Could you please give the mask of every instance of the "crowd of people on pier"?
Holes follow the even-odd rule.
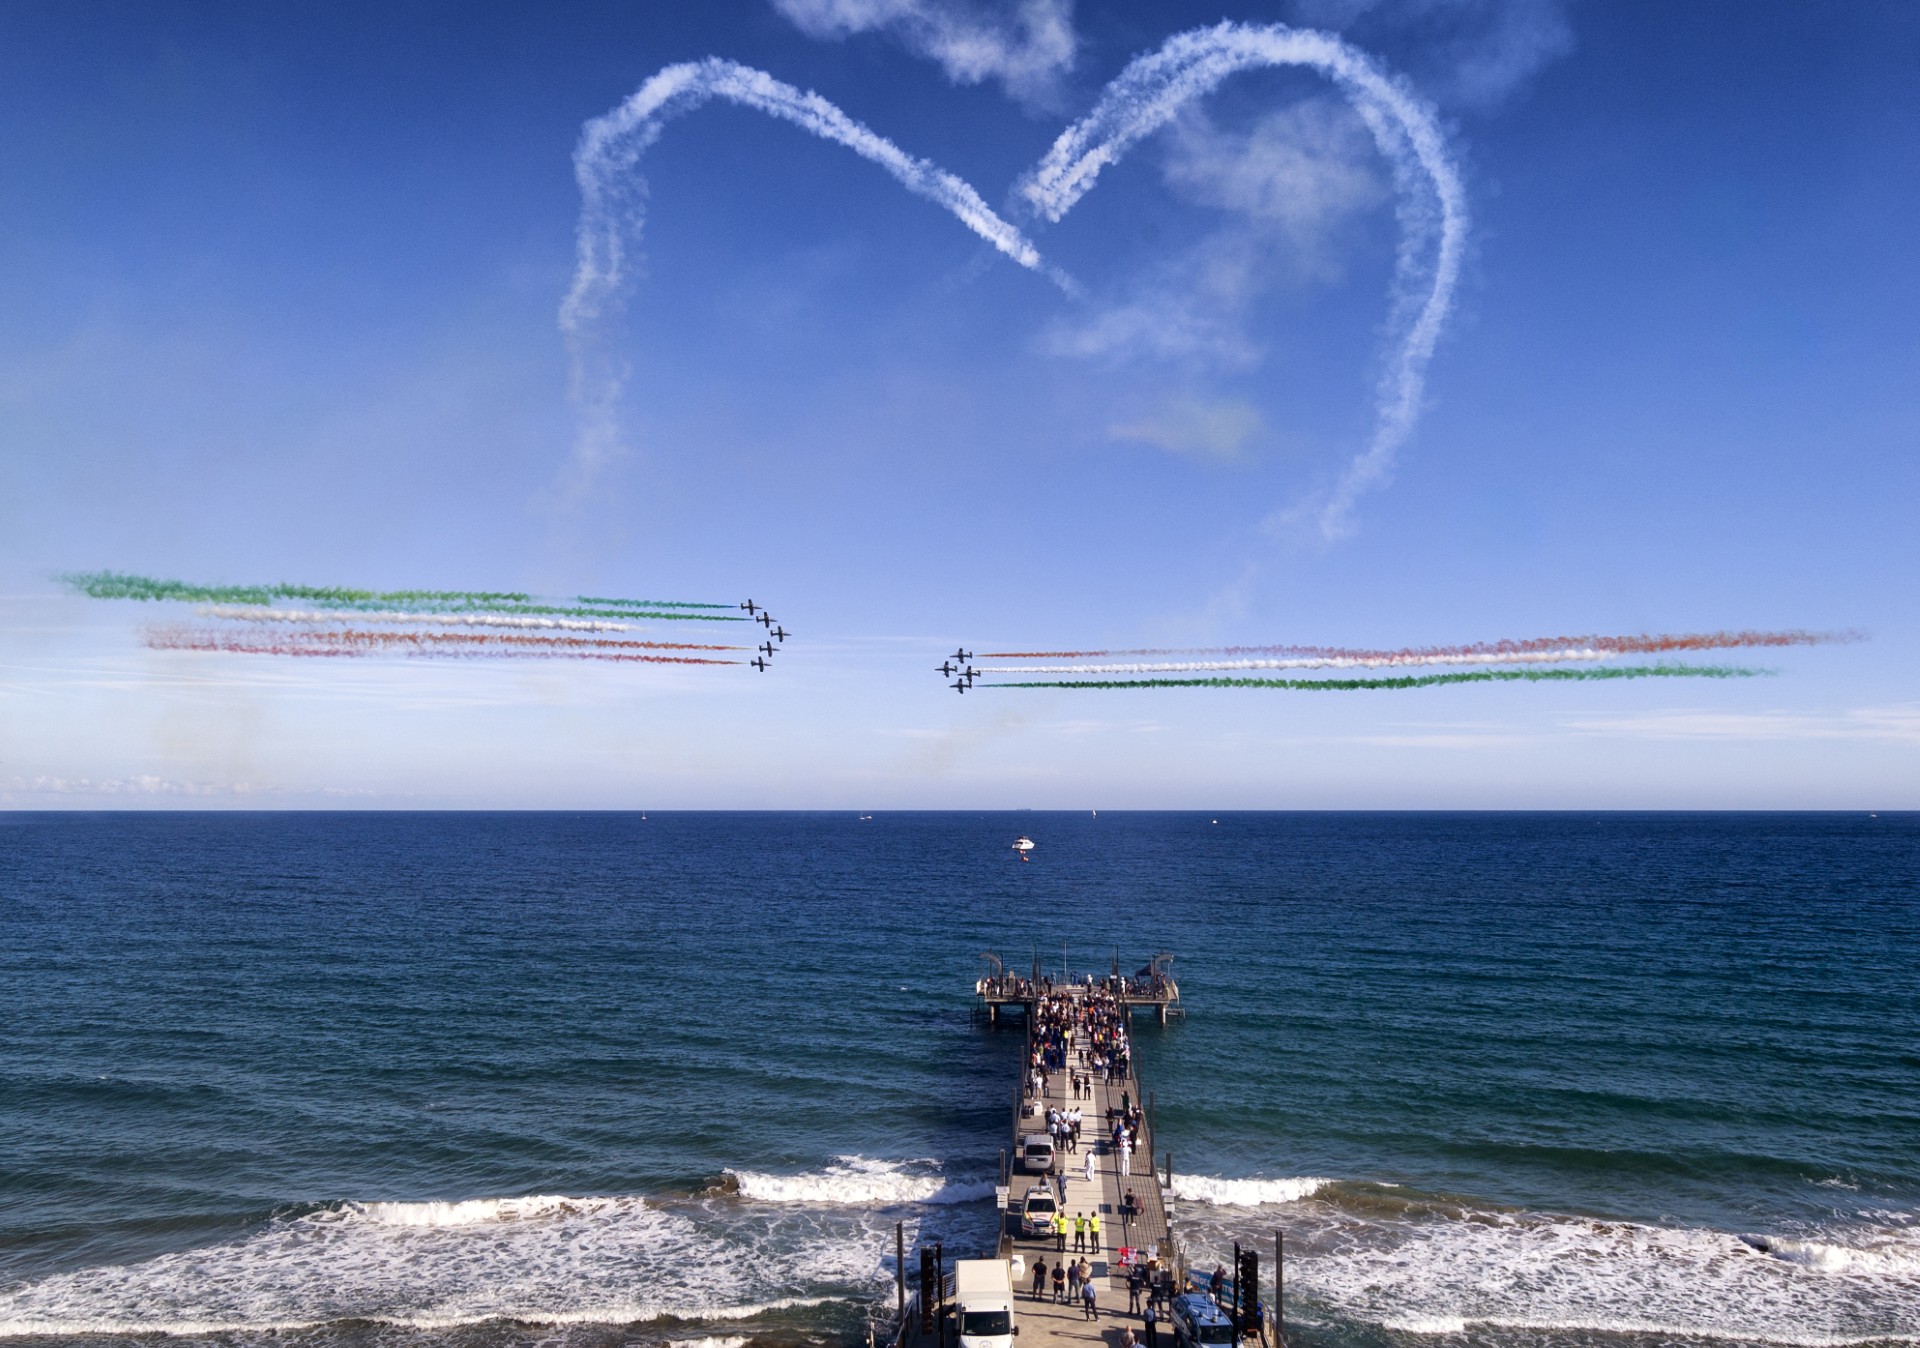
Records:
[[[1141,1144],[1145,1113],[1132,1095],[1132,1066],[1126,993],[1139,991],[1126,979],[1085,980],[1068,988],[1044,979],[1031,985],[1010,975],[1004,982],[1031,988],[1027,1091],[1036,1111],[1048,1100],[1053,1074],[1066,1072],[1068,1105],[1047,1104],[1046,1129],[1058,1153],[1080,1153],[1085,1114],[1077,1102],[1094,1100],[1094,1083],[1123,1087],[1105,1110],[1105,1129],[1119,1176],[1131,1177],[1132,1154]],[[1070,1214],[1062,1205],[1050,1222],[1055,1259],[1036,1258],[1032,1267],[1032,1296],[1068,1305],[1080,1305],[1087,1319],[1099,1319],[1096,1286],[1086,1255],[1104,1253],[1099,1211]],[[1144,1315],[1145,1348],[1159,1348],[1156,1332],[1172,1293],[1171,1272],[1158,1259],[1130,1259],[1125,1274],[1129,1314]],[[1140,1202],[1131,1185],[1126,1185],[1118,1210],[1124,1246],[1133,1224],[1142,1215]],[[1095,1148],[1088,1146],[1085,1155],[1088,1183],[1095,1181]],[[1073,1236],[1073,1254],[1068,1253],[1068,1234]]]
[[[1048,1131],[1057,1151],[1064,1153],[1078,1153],[1084,1114],[1077,1106],[1066,1109],[1050,1107],[1047,1114]]]

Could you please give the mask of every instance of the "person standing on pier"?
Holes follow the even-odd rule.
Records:
[[[1056,1238],[1056,1251],[1064,1254],[1066,1247],[1066,1238],[1068,1227],[1068,1221],[1063,1209],[1056,1210],[1054,1221],[1054,1230]]]
[[[1152,1299],[1149,1298],[1143,1316],[1143,1320],[1145,1339],[1145,1348],[1159,1348],[1157,1337],[1158,1311]]]
[[[1098,1322],[1098,1312],[1095,1281],[1089,1277],[1082,1285],[1083,1306],[1085,1318]]]
[[[1085,1155],[1085,1176],[1087,1184],[1094,1184],[1096,1177],[1096,1156],[1094,1150],[1090,1149]]]
[[[1130,1176],[1131,1140],[1123,1134],[1119,1143],[1119,1173],[1123,1176]]]
[[[1087,1221],[1086,1214],[1082,1212],[1075,1215],[1073,1219],[1074,1235],[1074,1250],[1083,1252],[1086,1248],[1086,1235]]]
[[[1069,1262],[1067,1267],[1068,1285],[1068,1295],[1070,1304],[1079,1300],[1083,1276],[1081,1271],[1082,1265],[1078,1262]]]
[[[1089,1214],[1088,1227],[1089,1249],[1095,1253],[1102,1252],[1100,1217],[1097,1209]]]
[[[1037,1301],[1042,1299],[1045,1291],[1048,1272],[1048,1267],[1043,1257],[1037,1257],[1034,1264],[1032,1283],[1032,1298]]]
[[[1055,1304],[1063,1303],[1065,1299],[1066,1276],[1065,1269],[1065,1261],[1056,1261],[1052,1271],[1052,1281]]]

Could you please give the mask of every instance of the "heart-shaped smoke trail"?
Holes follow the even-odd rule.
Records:
[[[1465,251],[1469,215],[1465,190],[1432,109],[1401,81],[1386,75],[1365,54],[1331,34],[1282,26],[1225,23],[1176,35],[1155,52],[1137,59],[1109,84],[1093,111],[1062,134],[1039,166],[1020,183],[1020,194],[1050,221],[1058,221],[1092,188],[1100,171],[1233,74],[1261,68],[1306,67],[1325,73],[1346,93],[1394,172],[1402,232],[1396,267],[1395,325],[1403,336],[1379,386],[1375,431],[1316,512],[1320,532],[1329,540],[1349,533],[1351,509],[1359,495],[1387,481],[1397,451],[1412,432],[1423,398],[1426,371],[1453,300]]]
[[[1426,372],[1457,287],[1468,226],[1467,196],[1433,112],[1406,84],[1383,73],[1364,53],[1328,33],[1229,22],[1172,36],[1155,52],[1137,59],[1109,84],[1092,112],[1063,132],[1041,164],[1020,182],[1019,193],[1046,219],[1057,222],[1092,188],[1100,170],[1236,72],[1273,67],[1307,67],[1326,74],[1345,91],[1393,169],[1402,234],[1396,265],[1395,327],[1404,334],[1380,384],[1374,434],[1317,510],[1318,527],[1328,540],[1349,532],[1352,505],[1363,492],[1384,483],[1421,410]],[[969,184],[928,161],[910,156],[824,99],[732,61],[713,58],[665,67],[615,110],[588,123],[573,158],[582,200],[574,281],[559,314],[571,361],[571,395],[579,418],[573,467],[577,485],[619,452],[617,406],[628,368],[612,350],[603,328],[618,307],[628,270],[627,247],[643,221],[644,180],[633,170],[669,120],[717,98],[765,112],[848,148],[879,165],[911,191],[939,204],[1010,259],[1073,289],[1016,228],[992,211]]]
[[[817,94],[802,91],[763,72],[719,57],[664,67],[616,109],[587,123],[573,158],[582,199],[574,280],[560,310],[559,324],[571,357],[570,394],[579,418],[573,469],[579,485],[619,452],[616,405],[627,378],[627,365],[611,351],[603,326],[617,312],[628,270],[627,239],[636,237],[644,216],[645,182],[633,170],[669,121],[717,98],[766,113],[850,149],[884,169],[911,192],[944,207],[981,238],[1020,265],[1064,282],[1019,230],[996,214],[967,182],[927,160],[910,155]]]

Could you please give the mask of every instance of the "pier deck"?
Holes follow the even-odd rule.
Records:
[[[1176,1282],[1186,1270],[1170,1228],[1165,1197],[1155,1166],[1157,1155],[1151,1109],[1145,1112],[1126,1176],[1111,1141],[1108,1110],[1119,1109],[1123,1096],[1137,1106],[1148,1102],[1138,1074],[1138,1052],[1128,1053],[1129,1075],[1104,1082],[1093,1076],[1090,1099],[1073,1100],[1069,1072],[1048,1072],[1044,1097],[1031,1094],[1024,1079],[1033,1044],[1034,1002],[1047,996],[1087,997],[1088,984],[1004,975],[998,968],[975,988],[996,1024],[1005,1009],[1018,1008],[1026,1018],[1028,1051],[1021,1055],[1022,1080],[1015,1084],[1008,1152],[1008,1209],[1003,1215],[997,1255],[1012,1261],[1019,1348],[1118,1348],[1122,1331],[1130,1326],[1145,1345],[1141,1314],[1129,1308],[1126,1271],[1118,1256],[1123,1246],[1154,1254]],[[1070,1229],[1061,1254],[1055,1237],[1029,1238],[1019,1234],[1019,1211],[1028,1187],[1049,1182],[1067,1214],[1100,1213],[1100,1249],[1077,1250]],[[1027,1134],[1046,1131],[1046,1110],[1079,1106],[1084,1118],[1079,1150],[1058,1153],[1052,1176],[1026,1175],[1019,1163],[1020,1139]],[[1116,975],[1095,981],[1095,990],[1112,995],[1129,1013],[1143,1008],[1155,1011],[1160,1022],[1180,1013],[1177,988],[1164,970],[1171,957],[1161,957],[1131,980]],[[1077,1259],[1084,1252],[1096,1290],[1097,1318],[1088,1320],[1080,1303],[1054,1302],[1050,1273],[1057,1258]],[[910,1310],[898,1331],[897,1348],[933,1348],[941,1340],[921,1334],[918,1310]],[[1076,1025],[1068,1057],[1075,1071],[1089,1042],[1085,1027]],[[1049,1277],[1041,1296],[1033,1295],[1032,1274],[1037,1259],[1046,1261]],[[1122,1202],[1131,1189],[1140,1213],[1129,1222],[1122,1222]],[[1171,1348],[1173,1337],[1162,1305],[1159,1348]],[[1085,1164],[1090,1153],[1095,1161],[1091,1181]]]
[[[1052,1267],[1058,1254],[1056,1240],[1018,1235],[1017,1212],[1026,1189],[1047,1177],[1024,1175],[1015,1162],[1010,1180],[1009,1214],[1000,1243],[1000,1256],[1014,1259],[1021,1324],[1045,1323],[1037,1344],[1023,1330],[1021,1348],[1048,1348],[1054,1341],[1084,1343],[1117,1341],[1119,1329],[1129,1324],[1140,1332],[1139,1314],[1129,1314],[1125,1272],[1118,1260],[1122,1246],[1149,1252],[1171,1268],[1178,1263],[1178,1252],[1171,1240],[1165,1198],[1156,1171],[1151,1118],[1142,1120],[1139,1146],[1132,1154],[1128,1174],[1123,1176],[1106,1124],[1109,1109],[1118,1109],[1123,1096],[1135,1104],[1144,1104],[1137,1064],[1126,1078],[1091,1082],[1092,1099],[1073,1101],[1067,1072],[1049,1073],[1045,1098],[1021,1094],[1014,1121],[1011,1155],[1017,1157],[1020,1136],[1044,1129],[1047,1108],[1080,1106],[1085,1120],[1080,1151],[1059,1154],[1053,1183],[1069,1216],[1099,1211],[1101,1250],[1085,1252],[1096,1284],[1100,1320],[1085,1321],[1080,1306],[1056,1306],[1031,1299],[1031,1271],[1037,1257]],[[1123,1226],[1120,1206],[1129,1189],[1140,1207],[1139,1216]],[[1074,1060],[1087,1043],[1085,1030],[1076,1030],[1069,1057]],[[1093,1180],[1087,1181],[1085,1160],[1090,1151],[1095,1161]],[[1065,1254],[1078,1255],[1069,1232]],[[1037,1116],[1026,1112],[1025,1105],[1038,1102]]]

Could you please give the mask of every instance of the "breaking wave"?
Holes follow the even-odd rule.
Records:
[[[1171,1192],[1175,1199],[1220,1206],[1256,1206],[1292,1203],[1311,1197],[1334,1180],[1311,1177],[1267,1179],[1224,1179],[1205,1176],[1175,1174]]]
[[[735,1321],[842,1300],[867,1301],[882,1284],[883,1230],[861,1214],[743,1213],[737,1204],[695,1199],[531,1197],[436,1203],[347,1203],[270,1219],[242,1237],[128,1263],[93,1266],[54,1275],[0,1292],[0,1337],[303,1330],[345,1320],[432,1330],[499,1320],[555,1325]]]
[[[941,1173],[936,1162],[882,1160],[856,1156],[839,1156],[824,1170],[791,1175],[732,1169],[725,1172],[739,1196],[763,1202],[867,1207],[918,1204],[946,1205],[972,1202],[993,1197],[994,1187],[992,1180],[957,1179]]]
[[[559,1196],[536,1195],[524,1197],[451,1201],[344,1203],[330,1210],[335,1220],[357,1218],[395,1226],[462,1226],[501,1221],[526,1220],[559,1214],[584,1214],[606,1210],[619,1205],[645,1202],[634,1198],[579,1198]]]
[[[1920,1344],[1920,1227],[1859,1226],[1793,1237],[1745,1236],[1707,1229],[1413,1202],[1396,1212],[1358,1195],[1351,1205],[1335,1198],[1288,1227],[1288,1286],[1324,1310],[1396,1332],[1451,1336],[1479,1329],[1582,1334],[1598,1333],[1748,1342],[1810,1348],[1887,1343]],[[1218,1207],[1187,1219],[1187,1237],[1204,1258],[1265,1231]]]

